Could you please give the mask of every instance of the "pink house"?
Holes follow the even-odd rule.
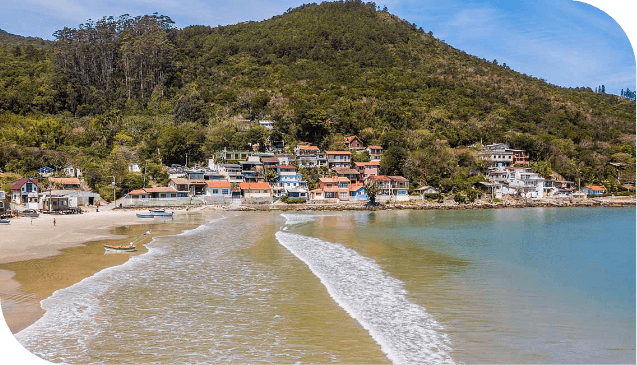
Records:
[[[354,162],[356,170],[360,173],[360,178],[363,182],[366,179],[371,176],[379,176],[379,169],[380,161],[376,160],[375,161],[365,162]]]

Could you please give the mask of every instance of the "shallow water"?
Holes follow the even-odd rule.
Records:
[[[552,209],[540,208],[480,211],[421,211],[339,212],[317,214],[263,213],[224,213],[207,224],[176,236],[158,238],[148,245],[149,253],[131,258],[126,264],[105,270],[41,302],[47,313],[42,319],[15,336],[27,349],[49,361],[75,363],[205,362],[418,363],[460,362],[479,363],[635,363],[635,210],[623,208],[603,209]]]

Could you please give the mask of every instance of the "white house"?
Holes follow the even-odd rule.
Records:
[[[130,166],[129,164],[129,169],[128,167],[129,172],[133,172],[137,173],[141,172],[141,169],[139,165],[135,162],[133,162]]]

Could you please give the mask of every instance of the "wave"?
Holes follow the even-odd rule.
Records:
[[[306,236],[282,231],[278,231],[276,235],[277,240],[293,254],[308,265],[311,271],[318,277],[334,300],[365,328],[379,345],[390,361],[394,363],[453,363],[451,356],[448,336],[440,331],[444,329],[424,308],[408,300],[402,282],[386,274],[373,260],[363,257],[356,252],[341,245]],[[298,217],[292,217],[294,224],[302,219]]]
[[[80,358],[80,362],[90,362],[95,360],[88,356],[90,342],[101,334],[101,303],[100,298],[115,286],[124,284],[127,280],[139,280],[139,267],[155,261],[161,256],[169,253],[170,249],[157,243],[163,240],[167,237],[188,236],[213,228],[215,224],[220,218],[173,236],[157,237],[147,244],[148,252],[131,258],[123,264],[103,269],[92,276],[88,277],[73,285],[56,291],[49,297],[40,302],[41,307],[45,310],[45,314],[37,321],[28,327],[15,334],[15,338],[26,348],[34,354],[55,362],[78,361],[78,354],[84,354],[85,358]]]

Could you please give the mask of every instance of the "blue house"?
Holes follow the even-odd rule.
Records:
[[[365,189],[363,184],[360,184],[354,185],[353,184],[349,186],[350,194],[349,201],[364,200],[368,200],[369,196],[366,194]]]
[[[47,166],[43,167],[42,166],[39,170],[38,168],[38,172],[41,176],[46,177],[52,176],[54,171],[56,171],[52,168]]]

